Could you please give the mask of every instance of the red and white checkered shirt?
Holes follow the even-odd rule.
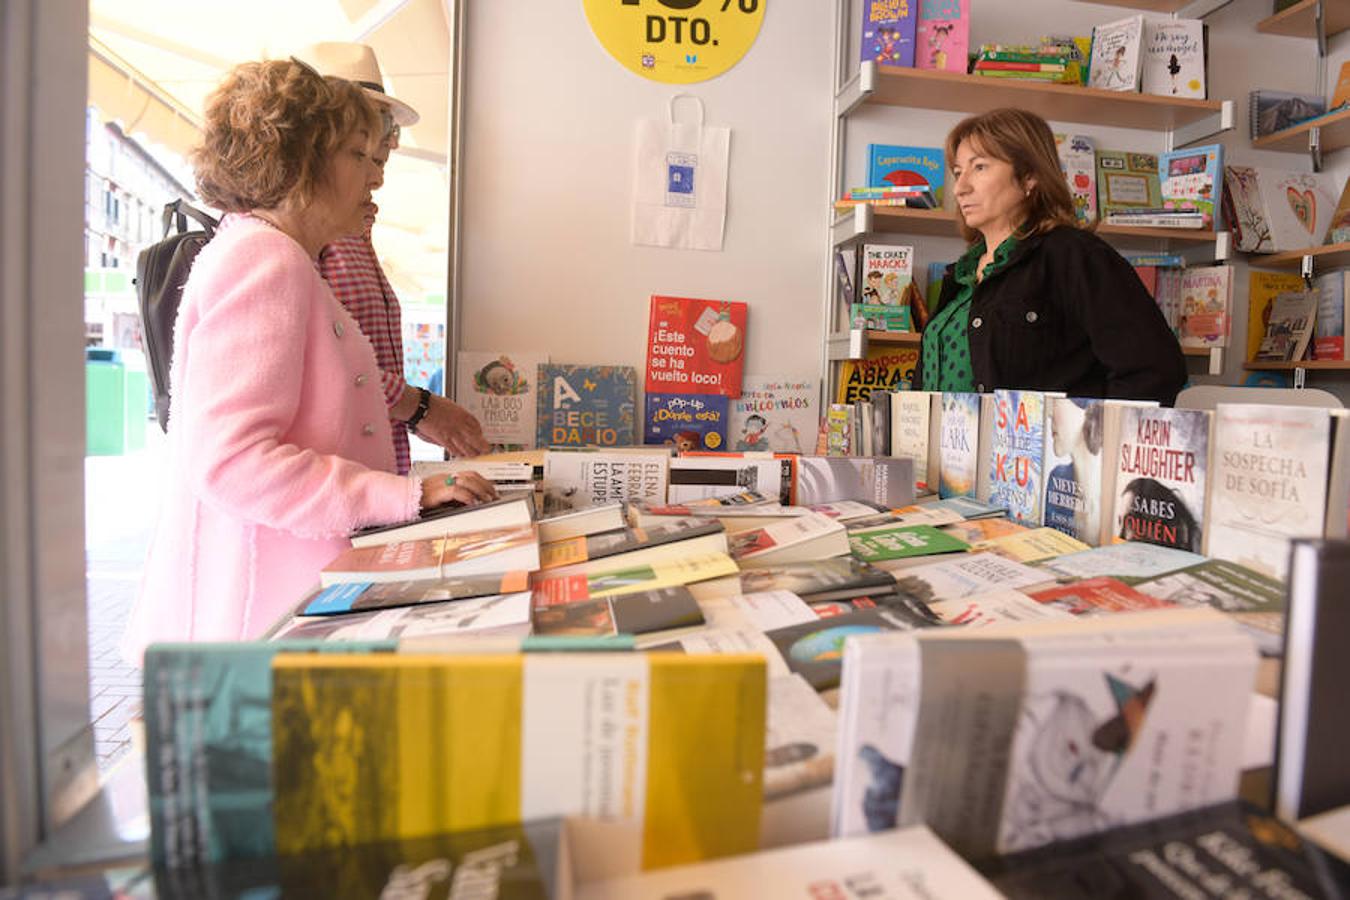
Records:
[[[399,400],[406,386],[403,374],[403,351],[399,301],[383,272],[367,235],[340,238],[325,247],[319,257],[320,271],[335,296],[354,317],[373,346],[381,372],[382,388],[387,404],[391,406]],[[401,475],[410,471],[410,454],[408,433],[405,422],[390,417],[397,468]]]

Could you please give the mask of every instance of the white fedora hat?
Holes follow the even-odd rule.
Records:
[[[384,88],[381,71],[373,49],[364,44],[343,42],[321,42],[306,46],[295,54],[297,58],[313,67],[322,75],[340,77],[362,86],[370,98],[389,107],[396,123],[403,128],[418,123],[420,116],[412,107],[388,94]]]

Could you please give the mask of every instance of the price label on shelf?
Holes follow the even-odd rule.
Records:
[[[606,51],[624,67],[645,78],[664,83],[693,83],[713,78],[729,70],[746,54],[755,41],[763,19],[765,0],[584,0],[584,9],[591,28]]]

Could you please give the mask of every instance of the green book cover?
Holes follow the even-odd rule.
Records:
[[[963,551],[970,549],[968,544],[929,525],[913,525],[867,532],[848,536],[853,556],[867,562],[872,562]]]

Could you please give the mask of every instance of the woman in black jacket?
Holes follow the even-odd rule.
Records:
[[[916,389],[980,392],[1009,388],[1062,391],[1071,396],[1155,400],[1170,406],[1188,377],[1178,341],[1131,266],[1113,248],[1076,222],[1071,194],[1059,166],[1053,135],[1043,118],[1020,109],[1000,109],[966,118],[948,135],[946,147],[961,232],[970,244],[964,255],[948,269],[939,300],[925,329],[914,385]]]

